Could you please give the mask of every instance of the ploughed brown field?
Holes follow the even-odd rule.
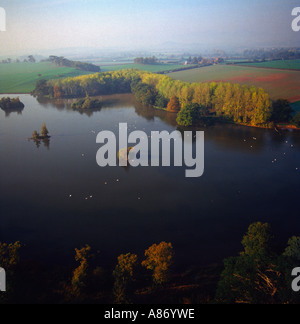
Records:
[[[242,84],[264,88],[270,95],[272,99],[277,99],[282,98],[287,99],[293,103],[299,101],[300,101],[300,71],[292,71],[276,69],[258,68],[245,66],[219,65],[189,70],[180,72],[170,73],[169,76],[175,79],[187,82],[229,82]]]

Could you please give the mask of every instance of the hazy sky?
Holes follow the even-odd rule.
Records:
[[[0,0],[0,6],[6,10],[7,18],[7,32],[0,32],[0,55],[5,53],[36,51],[40,49],[51,49],[71,47],[97,47],[101,48],[120,47],[137,49],[142,48],[150,48],[168,42],[187,44],[191,43],[216,48],[222,48],[232,46],[250,47],[255,46],[300,46],[300,33],[292,32],[291,27],[292,18],[291,14],[293,7],[300,7],[300,0],[148,0],[4,0]]]

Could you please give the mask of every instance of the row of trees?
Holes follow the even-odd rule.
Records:
[[[143,271],[140,267],[144,268],[152,273],[152,279],[153,287],[160,287],[168,282],[170,278],[170,270],[173,263],[174,251],[171,243],[162,242],[159,244],[154,244],[146,250],[144,260],[140,263],[137,254],[129,253],[120,255],[117,260],[117,264],[112,274],[113,278],[113,299],[115,304],[124,304],[131,303],[134,290],[138,286],[139,274]],[[89,294],[95,293],[93,290],[102,277],[104,270],[95,264],[95,255],[89,245],[79,249],[75,249],[75,261],[80,265],[73,271],[71,280],[65,283],[63,295],[66,301],[72,302],[76,301],[78,302],[86,299]]]
[[[91,98],[88,95],[86,98],[82,98],[77,100],[76,102],[72,104],[71,108],[75,110],[87,110],[100,109],[102,105],[102,103],[100,100]]]
[[[300,237],[290,237],[286,248],[275,247],[273,234],[269,224],[259,222],[251,225],[243,238],[242,243],[244,249],[238,256],[229,258],[224,261],[224,266],[212,302],[220,304],[296,304],[300,302],[300,295],[292,290],[292,281],[296,278],[292,276],[293,269],[299,267],[300,257]],[[64,274],[64,278],[58,287],[57,274],[53,279],[57,282],[51,282],[51,275],[41,279],[48,281],[50,291],[55,290],[56,302],[78,303],[101,300],[100,295],[105,303],[113,301],[117,304],[125,304],[134,302],[135,296],[141,289],[145,289],[149,281],[143,270],[150,273],[152,278],[152,288],[148,286],[147,291],[151,289],[162,295],[167,294],[168,288],[172,287],[175,293],[175,285],[185,285],[178,276],[174,276],[171,282],[170,271],[174,262],[174,250],[171,243],[162,242],[153,245],[146,250],[142,262],[135,253],[121,254],[114,269],[109,276],[104,268],[99,267],[96,255],[88,244],[80,249],[75,249],[75,260],[78,264],[68,279],[68,275]],[[24,301],[26,284],[30,282],[29,293],[38,288],[36,274],[31,282],[25,279],[28,274],[28,265],[24,268],[20,267],[19,251],[21,247],[20,242],[13,244],[0,244],[0,266],[7,271],[7,293],[0,295],[0,302],[16,302],[15,296],[22,296]],[[41,290],[41,295],[45,295],[47,291]],[[114,292],[105,294],[105,290]]]
[[[33,55],[29,55],[27,58],[23,59],[23,63],[36,63],[36,60]],[[17,63],[21,63],[20,59],[16,59],[14,62],[11,58],[7,58],[6,60],[2,60],[1,63],[4,64]]]
[[[298,48],[293,48],[289,49],[283,48],[275,48],[270,49],[261,49],[245,50],[244,53],[244,57],[253,60],[286,60],[299,59],[300,57],[300,49]]]
[[[145,64],[143,65],[151,64],[149,65],[153,64],[156,64],[158,60],[157,59],[154,55],[153,57],[139,57],[134,59],[134,63],[137,64]]]
[[[229,119],[237,123],[241,123],[254,126],[269,124],[272,111],[272,103],[268,94],[264,89],[236,84],[216,82],[206,83],[190,83],[174,80],[167,76],[134,70],[123,70],[121,71],[100,73],[96,74],[64,79],[63,80],[39,81],[34,92],[35,95],[47,95],[54,98],[79,97],[101,95],[116,93],[134,92],[140,102],[162,108],[166,108],[171,99],[176,97],[179,102],[181,114],[178,120],[180,125],[189,126],[198,122],[198,119],[204,116],[215,116]]]
[[[78,69],[85,71],[96,72],[100,72],[100,67],[90,63],[77,61],[73,61],[65,58],[64,57],[50,56],[48,60],[46,61],[49,61],[55,64],[60,67],[70,67]]]

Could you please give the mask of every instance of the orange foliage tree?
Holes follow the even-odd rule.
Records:
[[[155,244],[151,246],[148,250],[145,251],[146,260],[142,261],[142,266],[146,267],[149,270],[153,271],[153,279],[154,283],[159,285],[167,282],[169,278],[169,272],[170,268],[173,263],[173,259],[174,255],[173,247],[171,243],[161,242],[159,245]]]
[[[179,100],[176,96],[172,96],[174,97],[171,97],[170,102],[169,102],[167,107],[167,111],[172,112],[176,112],[176,113],[180,111],[181,107]]]
[[[75,249],[76,254],[75,256],[75,260],[80,263],[79,267],[74,270],[72,279],[71,283],[72,287],[72,292],[73,296],[80,297],[81,293],[85,289],[87,285],[88,275],[89,265],[89,261],[92,257],[91,252],[91,248],[88,244],[86,246],[79,250],[80,249]]]
[[[58,99],[61,98],[62,98],[62,94],[61,89],[58,85],[55,85],[53,89],[54,94],[54,98]]]

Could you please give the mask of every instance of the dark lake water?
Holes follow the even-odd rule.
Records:
[[[96,143],[96,133],[103,130],[118,131],[119,123],[128,122],[129,131],[142,130],[149,134],[155,130],[176,131],[175,116],[136,104],[131,94],[106,98],[104,107],[99,111],[87,114],[72,111],[66,102],[40,102],[28,95],[21,95],[20,99],[26,105],[21,115],[15,112],[5,113],[0,109],[0,241],[11,242],[18,240],[25,244],[24,254],[31,258],[52,263],[67,263],[73,261],[74,249],[89,244],[103,256],[103,262],[114,262],[120,253],[134,252],[143,255],[143,251],[151,245],[163,241],[173,242],[178,266],[183,267],[219,262],[225,257],[234,255],[242,249],[240,242],[249,225],[256,221],[268,221],[272,226],[279,243],[285,244],[291,235],[300,235],[299,197],[300,193],[300,132],[287,132],[280,135],[273,131],[228,125],[217,125],[199,129],[205,131],[205,172],[202,178],[188,179],[184,177],[184,168],[100,168],[96,162],[96,154],[99,147]],[[42,143],[39,148],[29,139],[34,129],[39,131],[45,121],[52,136],[49,146]]]

